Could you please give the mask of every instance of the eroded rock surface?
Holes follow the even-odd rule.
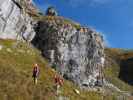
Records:
[[[74,27],[77,26],[73,24],[60,17],[55,17],[47,16],[47,19],[43,20],[39,22],[36,28],[36,35],[32,42],[34,45],[42,51],[42,55],[49,60],[49,61],[53,67],[55,67],[57,71],[61,73],[65,78],[70,80],[81,86],[87,86],[102,85],[103,78],[102,71],[104,63],[104,48],[103,37],[98,33],[89,28],[85,27]]]
[[[30,4],[32,5],[32,0],[27,0],[29,1],[25,0],[0,0],[0,38],[12,39],[16,39],[22,37],[26,40],[32,40],[33,36],[34,38],[35,33],[33,29],[33,23],[32,25],[33,20],[32,19],[27,12],[30,9]],[[31,7],[31,9],[32,8],[34,7]],[[28,6],[29,8],[27,8]]]

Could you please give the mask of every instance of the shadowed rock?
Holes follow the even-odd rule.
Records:
[[[133,85],[133,58],[129,58],[125,60],[122,60],[121,63],[120,72],[119,75],[120,79],[126,82],[131,85]]]

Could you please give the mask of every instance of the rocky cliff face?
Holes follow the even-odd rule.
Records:
[[[85,27],[81,27],[81,26],[72,22],[61,17],[53,16],[46,16],[45,18],[38,22],[36,29],[36,35],[32,42],[35,46],[41,50],[44,57],[48,59],[52,66],[56,68],[56,70],[62,74],[65,78],[70,80],[81,86],[89,86],[102,85],[103,81],[102,68],[103,70],[104,64],[104,48],[103,37],[98,33],[89,28]]]
[[[72,81],[81,86],[89,86],[102,85],[103,83],[103,76],[102,71],[104,64],[104,51],[103,38],[100,34],[89,28],[80,26],[80,25],[76,23],[58,16],[55,16],[56,14],[53,10],[48,13],[48,16],[43,16],[38,22],[36,26],[34,32],[33,25],[35,21],[32,18],[33,14],[36,14],[36,10],[32,4],[32,0],[0,0],[0,38],[20,39],[22,38],[28,41],[32,41],[33,45],[34,45],[42,51],[42,55],[49,60],[49,63],[64,77]]]
[[[32,5],[32,1],[30,0],[0,0],[0,38],[3,38],[16,39],[20,37],[24,37],[23,38],[30,41],[34,37],[35,33],[33,29],[33,26],[32,25],[34,21],[32,19],[27,12],[30,10],[33,10],[34,7]]]

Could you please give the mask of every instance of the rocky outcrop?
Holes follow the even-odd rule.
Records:
[[[38,24],[36,28],[36,35],[32,42],[35,46],[41,50],[44,57],[48,59],[48,60],[55,69],[61,74],[64,78],[68,79],[81,86],[92,86],[99,85],[101,86],[103,82],[103,78],[102,71],[104,64],[104,44],[103,37],[98,33],[91,29],[86,27],[82,27],[73,23],[72,22],[61,17],[55,16],[45,16],[45,18],[38,22]]]
[[[32,19],[27,12],[29,9],[33,9],[33,5],[32,7],[29,5],[33,2],[30,0],[26,1],[28,0],[0,0],[0,38],[18,39],[20,39],[20,37],[24,37],[22,38],[29,41],[34,37],[35,33],[33,29],[33,25],[32,25],[34,21]]]
[[[47,58],[51,65],[52,66],[65,78],[70,80],[81,86],[90,86],[99,85],[101,86],[103,82],[103,78],[102,71],[104,63],[104,52],[103,37],[98,33],[91,29],[86,27],[82,27],[78,24],[62,17],[57,16],[56,17],[57,13],[54,8],[50,8],[46,11],[48,16],[41,17],[35,28],[35,33],[33,28],[34,24],[34,20],[30,17],[36,14],[36,8],[35,10],[33,3],[32,5],[32,0],[1,0],[0,3],[0,38],[21,39],[21,38],[27,40],[25,41],[30,41],[32,40],[33,45],[40,49],[42,51],[42,55],[46,58]]]
[[[49,7],[46,12],[46,15],[53,16],[57,16],[58,15],[54,7]]]

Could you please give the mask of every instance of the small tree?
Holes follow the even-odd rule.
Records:
[[[57,16],[58,15],[57,12],[53,6],[49,7],[48,8],[46,11],[46,15],[53,16]]]

